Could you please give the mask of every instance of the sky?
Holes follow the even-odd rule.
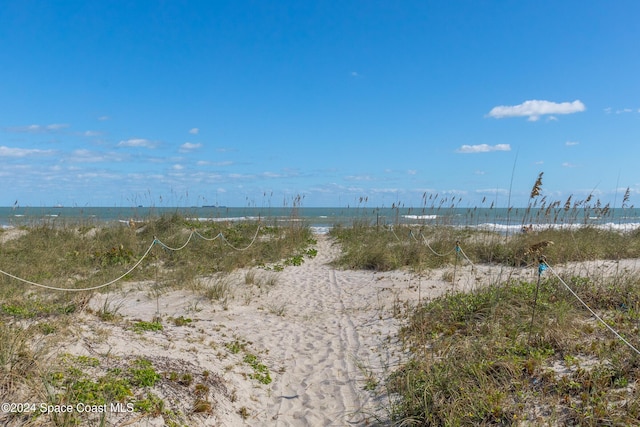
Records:
[[[628,188],[630,205],[640,204],[640,25],[640,2],[632,0],[609,1],[445,1],[298,1],[177,1],[0,0],[0,206],[201,206],[287,206],[298,200],[303,207],[370,205],[376,207],[421,206],[428,197],[450,200],[460,207],[527,206],[535,179],[543,172],[541,197],[554,201],[593,199],[619,207]]]

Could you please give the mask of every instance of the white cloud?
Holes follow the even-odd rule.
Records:
[[[483,194],[496,195],[494,194],[501,195],[508,195],[510,190],[498,188],[488,188],[486,189],[478,189],[474,191],[478,194]]]
[[[88,137],[100,136],[104,133],[97,131],[93,131],[89,130],[82,133],[82,135]]]
[[[181,145],[179,151],[185,153],[183,152],[187,152],[195,150],[202,147],[202,143],[195,143],[185,142],[185,143]]]
[[[579,142],[575,141],[566,141],[565,145],[568,146],[574,146],[579,145]]]
[[[491,146],[487,144],[480,144],[476,145],[463,145],[455,152],[462,153],[476,153],[498,151],[510,151],[511,149],[510,144],[499,144]]]
[[[230,178],[235,180],[240,179],[255,179],[255,177],[254,175],[246,174],[235,173],[231,173],[227,176]]]
[[[189,133],[192,134],[197,135],[199,132],[199,128],[193,128],[189,130]]]
[[[179,164],[176,164],[172,166],[172,169],[175,170],[180,171],[178,170],[183,170],[184,168],[184,166]]]
[[[0,146],[0,157],[24,157],[32,155],[48,155],[53,154],[53,150],[28,149],[7,147],[5,146]]]
[[[213,162],[201,160],[196,163],[199,166],[229,166],[233,164],[233,162],[231,161],[227,161]]]
[[[85,149],[77,149],[79,150],[74,150],[69,158],[70,162],[87,163],[94,163],[110,161],[120,161],[123,159],[114,153],[106,153],[96,152]]]
[[[408,170],[407,173],[409,175],[415,175],[417,174],[417,170]]]
[[[268,172],[263,172],[261,175],[266,178],[279,178],[283,177],[283,175],[272,172],[266,171]]]
[[[132,138],[134,139],[123,140],[118,143],[117,146],[122,147],[138,147],[151,148],[155,148],[156,144],[153,142],[146,139],[138,138]]]
[[[371,191],[372,193],[387,194],[394,194],[394,195],[398,194],[401,190],[398,188],[372,188]]]
[[[25,126],[11,127],[6,130],[11,132],[28,133],[50,133],[57,132],[70,126],[67,124],[60,124],[40,125],[32,124],[34,125]]]
[[[561,114],[569,114],[584,111],[586,108],[584,104],[578,100],[571,102],[567,102],[557,103],[544,100],[528,100],[521,104],[513,106],[495,106],[488,114],[489,117],[499,118],[512,117],[528,117],[528,121],[537,121],[542,115]]]
[[[98,120],[101,121],[105,121],[110,120],[110,117],[105,115],[98,117]]]
[[[352,175],[348,176],[345,176],[344,179],[350,181],[372,181],[373,179],[371,176],[367,175]]]
[[[562,166],[568,168],[572,168],[576,167],[576,165],[568,162],[564,162],[563,161]]]

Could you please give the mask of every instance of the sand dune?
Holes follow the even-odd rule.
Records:
[[[246,270],[233,273],[229,279],[232,290],[225,302],[212,302],[204,298],[201,291],[186,290],[153,292],[153,283],[128,284],[123,290],[94,297],[91,303],[94,312],[110,308],[121,316],[117,322],[105,322],[87,313],[77,327],[78,339],[60,351],[101,357],[105,367],[136,357],[150,358],[166,378],[151,390],[195,424],[215,426],[257,425],[288,426],[357,426],[386,424],[389,407],[383,381],[404,359],[397,335],[408,311],[420,301],[453,290],[463,290],[520,277],[530,279],[535,278],[535,269],[477,266],[461,262],[455,269],[455,284],[450,283],[454,266],[429,271],[421,277],[406,271],[380,272],[335,270],[329,263],[339,255],[340,248],[327,236],[319,234],[316,248],[319,253],[299,266],[289,266],[278,272],[256,269],[254,283],[246,283]],[[118,425],[164,425],[163,417],[137,419],[135,414],[110,414],[109,422]],[[205,400],[211,402],[210,410],[194,414],[193,386],[197,381],[211,385]],[[149,321],[160,315],[164,330],[136,333],[130,326],[138,320]],[[192,372],[194,383],[183,387],[166,379],[168,372]],[[248,354],[266,368],[272,381],[259,381],[259,374],[247,359]],[[203,278],[204,287],[215,282],[216,278]],[[188,324],[178,324],[177,318],[189,319]]]

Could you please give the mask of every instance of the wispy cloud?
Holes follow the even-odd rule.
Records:
[[[568,146],[574,146],[579,145],[579,142],[575,141],[566,141],[565,145]]]
[[[82,136],[89,137],[102,136],[103,134],[102,132],[98,131],[89,130],[81,133]]]
[[[229,166],[233,164],[233,162],[231,161],[227,161],[213,162],[201,160],[196,163],[199,166]]]
[[[185,142],[185,143],[181,145],[179,151],[183,153],[192,151],[198,149],[202,147],[202,143],[195,143]]]
[[[231,173],[227,176],[230,178],[234,180],[248,180],[255,179],[255,175],[249,174]]]
[[[262,177],[267,178],[279,178],[284,177],[282,176],[284,175],[276,173],[267,171],[261,174]]]
[[[34,125],[11,127],[7,128],[8,132],[27,133],[53,133],[58,132],[70,126],[67,124],[58,124],[42,125],[32,124]]]
[[[25,157],[35,155],[50,155],[55,152],[52,150],[28,149],[7,147],[5,146],[0,146],[0,157]]]
[[[488,114],[489,117],[497,118],[516,117],[528,117],[528,121],[537,121],[542,115],[563,114],[570,114],[584,111],[586,107],[579,99],[572,102],[565,102],[559,103],[543,100],[528,100],[519,105],[509,106],[495,106]]]
[[[155,148],[157,144],[149,140],[141,138],[132,138],[134,139],[123,140],[118,143],[117,146],[122,147],[136,147],[151,148]]]
[[[612,107],[608,107],[603,110],[606,114],[610,114],[614,113],[619,115],[620,114],[624,114],[633,113],[635,112],[640,113],[640,108],[634,110],[633,108],[626,108],[618,109],[614,110]]]
[[[348,175],[350,176],[345,176],[344,179],[348,181],[371,181],[374,179],[369,175]]]
[[[487,144],[480,144],[476,145],[463,145],[455,151],[461,153],[480,153],[498,151],[510,151],[511,149],[510,144],[497,144],[492,146]]]
[[[574,168],[578,166],[569,162],[563,162],[562,165],[563,167],[568,168]]]
[[[485,189],[478,189],[474,191],[478,194],[496,195],[507,195],[509,194],[509,190],[500,188],[487,188]]]
[[[197,135],[199,132],[199,128],[193,128],[189,130],[189,133],[192,134]]]
[[[114,153],[105,153],[93,151],[85,149],[77,149],[79,150],[74,150],[69,158],[69,161],[77,163],[95,163],[111,161],[121,161],[122,159],[120,156]]]

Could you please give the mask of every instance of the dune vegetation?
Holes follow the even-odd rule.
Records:
[[[74,327],[80,315],[94,315],[106,324],[119,322],[118,308],[107,299],[100,309],[90,309],[90,301],[102,293],[114,292],[126,283],[148,283],[153,292],[162,293],[177,289],[188,289],[210,300],[226,298],[231,290],[224,287],[226,274],[239,268],[272,265],[297,259],[304,254],[312,239],[309,229],[301,224],[291,224],[283,227],[263,222],[197,222],[173,214],[130,225],[117,224],[99,227],[85,224],[49,222],[3,231],[0,236],[0,284],[0,400],[12,404],[0,413],[3,425],[104,425],[107,412],[132,412],[150,417],[163,415],[166,425],[189,425],[189,415],[211,411],[211,403],[207,397],[214,393],[226,393],[224,383],[218,376],[185,363],[178,364],[138,357],[115,359],[105,374],[100,358],[59,352],[57,348],[76,339]],[[193,398],[191,414],[181,414],[149,390],[160,382]],[[162,330],[163,324],[161,320],[149,319],[125,326],[138,333]],[[198,278],[206,276],[217,277],[212,285],[204,286]],[[187,325],[191,319],[180,317],[172,320],[177,325]],[[56,411],[69,406],[74,409],[66,412]],[[252,360],[253,365],[262,368],[258,361]]]
[[[464,292],[452,288],[432,299],[419,299],[392,313],[404,322],[397,336],[406,356],[401,365],[380,382],[371,381],[366,390],[387,396],[386,417],[375,416],[376,423],[387,425],[632,425],[640,423],[640,403],[637,379],[640,373],[640,274],[640,231],[622,232],[595,227],[538,227],[511,235],[487,230],[443,224],[381,225],[358,220],[350,225],[335,225],[328,236],[341,246],[341,255],[332,262],[335,269],[376,271],[407,270],[418,277],[440,268],[451,272],[444,277],[454,283],[457,270],[482,265],[497,269],[529,270],[531,279],[508,274]],[[99,406],[113,401],[141,416],[163,415],[167,425],[188,425],[189,414],[179,414],[150,390],[157,384],[183,388],[192,397],[191,414],[212,411],[209,395],[228,392],[221,377],[193,366],[174,366],[140,357],[122,358],[116,366],[95,376],[101,362],[98,358],[56,352],[59,342],[74,340],[74,325],[80,313],[94,315],[104,322],[118,322],[117,309],[106,300],[102,309],[89,308],[92,299],[127,282],[151,283],[154,293],[186,288],[210,300],[225,300],[231,286],[225,275],[241,268],[258,267],[273,271],[303,263],[305,257],[313,256],[314,235],[303,222],[195,222],[173,214],[133,224],[97,227],[89,224],[40,223],[0,233],[0,270],[8,273],[0,276],[0,397],[6,402],[37,401],[52,405],[83,404]],[[77,414],[17,410],[2,414],[7,425],[81,425],[85,420]],[[235,349],[264,385],[272,381],[270,369],[240,343]],[[150,319],[129,326],[137,333],[162,330],[163,322]],[[188,325],[192,320],[183,316],[170,319],[176,325]],[[244,277],[248,285],[258,280],[251,270]],[[217,277],[213,284],[203,286],[201,277]],[[105,422],[99,415],[92,425]]]

